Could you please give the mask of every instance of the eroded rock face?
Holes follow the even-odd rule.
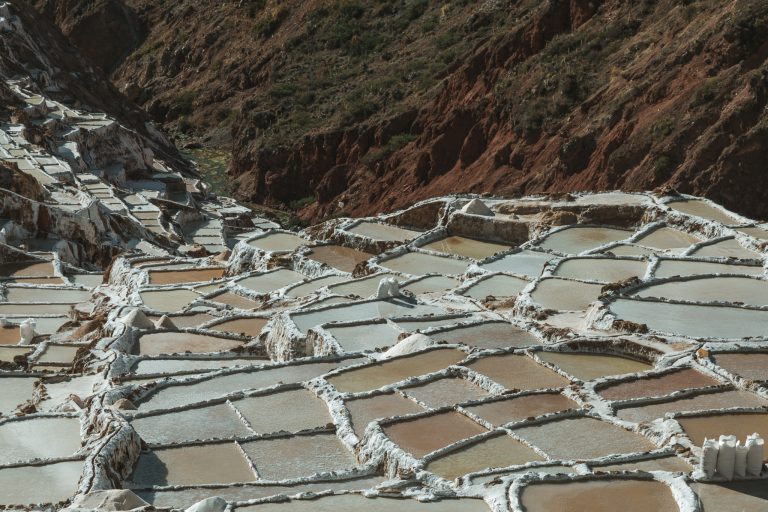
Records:
[[[741,0],[736,4],[602,3],[580,1],[509,5],[499,2],[409,6],[403,4],[382,10],[376,2],[360,1],[351,10],[317,1],[287,1],[274,9],[247,2],[228,2],[211,12],[192,0],[157,3],[140,0],[72,2],[39,2],[84,51],[100,53],[108,47],[117,63],[112,77],[121,90],[129,91],[158,121],[233,149],[232,176],[243,199],[286,204],[312,197],[318,200],[302,211],[307,220],[342,214],[367,215],[409,206],[425,198],[459,191],[508,195],[602,189],[647,190],[666,185],[711,198],[743,214],[766,218],[764,191],[765,80],[766,6],[758,0]],[[338,21],[359,38],[343,44],[334,37]],[[412,66],[414,45],[425,49],[422,66]],[[344,78],[325,79],[328,69],[345,69]],[[119,37],[103,36],[120,18]],[[147,26],[146,39],[137,38],[136,24]],[[339,79],[348,95],[338,95]],[[301,80],[315,75],[311,84]]]

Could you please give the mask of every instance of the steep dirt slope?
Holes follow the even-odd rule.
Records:
[[[40,14],[26,2],[11,2],[8,13],[17,17],[22,29],[5,31],[0,25],[0,77],[8,79],[33,81],[39,90],[43,90],[52,97],[66,104],[85,111],[104,112],[117,119],[120,123],[142,135],[156,154],[181,169],[189,169],[189,164],[180,155],[171,142],[148,122],[152,120],[139,106],[129,100],[115,88],[107,76],[64,37],[58,27]],[[0,110],[17,108],[14,97],[3,83],[0,87]],[[10,19],[7,23],[16,23]]]
[[[199,138],[205,144],[231,145],[234,156],[230,171],[240,197],[263,203],[293,205],[306,217],[369,213],[399,207],[428,196],[453,192],[535,193],[590,189],[646,189],[666,185],[712,198],[739,212],[768,218],[768,176],[762,169],[768,155],[766,102],[768,98],[768,3],[760,0],[606,0],[432,1],[424,0],[242,1],[200,5],[190,0],[165,1],[124,0],[139,23],[147,27],[147,36],[126,60],[115,65],[113,80],[166,126]],[[58,19],[72,33],[78,31],[76,18]]]

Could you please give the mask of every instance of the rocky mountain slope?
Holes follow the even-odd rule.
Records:
[[[308,1],[243,0],[204,5],[192,0],[157,2],[146,0],[38,0],[38,7],[58,23],[74,43],[110,74],[114,83],[167,127],[211,146],[232,147],[231,172],[239,197],[261,203],[292,205],[308,218],[384,211],[433,195],[456,192],[511,194],[617,188],[636,190],[665,186],[710,197],[737,211],[757,217],[768,217],[765,172],[768,84],[768,4],[758,0],[642,0],[635,2],[589,0],[505,1],[358,0]],[[119,37],[108,37],[117,18],[109,13],[119,13]]]

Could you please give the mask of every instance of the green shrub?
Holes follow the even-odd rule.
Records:
[[[673,166],[672,159],[668,155],[662,154],[654,160],[654,168],[657,176],[665,176],[670,174],[672,170]]]
[[[178,112],[182,115],[188,115],[193,112],[194,104],[197,94],[195,91],[186,91],[179,94],[174,102],[174,106]]]

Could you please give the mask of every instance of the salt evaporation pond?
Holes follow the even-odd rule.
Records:
[[[128,242],[133,252],[118,256],[104,275],[81,256],[104,250],[93,246],[67,255],[38,252],[34,262],[0,264],[6,325],[0,331],[2,374],[0,503],[46,509],[92,489],[129,488],[158,507],[188,508],[203,499],[220,495],[232,510],[494,510],[523,503],[527,510],[614,510],[619,499],[628,510],[694,510],[697,492],[706,509],[723,502],[697,472],[703,436],[768,434],[761,383],[766,382],[764,335],[768,296],[762,278],[764,257],[752,236],[768,239],[768,229],[691,197],[616,192],[524,199],[479,198],[494,214],[464,196],[435,198],[387,216],[333,220],[292,233],[225,198],[183,197],[198,186],[157,160],[164,181],[126,182],[127,190],[113,190],[108,180],[78,172],[85,193],[103,198],[113,209],[134,208],[122,222],[144,223],[156,236]],[[183,183],[163,212],[146,210],[168,181]],[[17,345],[26,318],[36,319],[33,345]],[[767,502],[756,492],[732,503],[762,510]],[[20,241],[43,251],[55,250],[54,238]],[[184,236],[211,252],[204,257],[177,242]],[[553,226],[567,217],[605,223]]]
[[[574,227],[569,227],[548,235],[540,245],[541,248],[565,254],[578,254],[593,249],[611,242],[615,242],[629,238],[633,234],[632,231],[614,228],[604,227],[591,227],[578,226]]]
[[[355,226],[347,230],[352,233],[364,236],[378,241],[401,242],[415,238],[421,234],[421,232],[387,224],[375,222],[369,222],[365,221],[359,223]]]
[[[510,249],[511,247],[495,243],[458,236],[449,236],[421,246],[423,249],[481,260],[493,255]]]

